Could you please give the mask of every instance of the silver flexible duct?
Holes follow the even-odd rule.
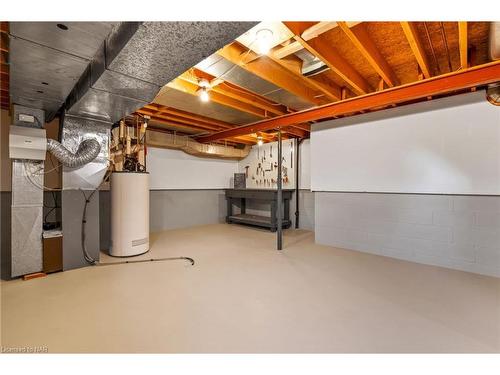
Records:
[[[47,139],[47,150],[53,155],[65,166],[73,168],[78,168],[94,160],[100,154],[101,147],[98,141],[94,139],[87,139],[81,142],[76,153],[73,153],[61,144],[53,139]]]

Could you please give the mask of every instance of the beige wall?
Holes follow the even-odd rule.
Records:
[[[1,178],[0,191],[11,191],[11,162],[9,158],[9,128],[11,124],[11,118],[8,110],[1,109],[1,117],[0,132],[1,130],[0,149],[1,160],[0,167],[0,174]],[[53,188],[61,188],[61,172],[60,163],[53,157],[47,153],[45,163],[45,171],[51,171],[45,175],[45,186]],[[49,123],[45,124],[48,138],[58,139],[59,119],[57,118]]]

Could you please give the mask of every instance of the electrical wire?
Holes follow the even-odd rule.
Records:
[[[34,166],[35,164],[28,161],[24,161],[23,166],[24,176],[27,177],[28,181],[33,185],[41,190],[56,191],[62,191],[62,188],[53,188],[45,186],[42,184],[44,183],[40,184],[37,182],[33,180],[34,176],[39,176],[44,174],[37,173],[44,168],[39,166],[37,171],[33,171],[30,167]],[[30,168],[31,169],[29,171],[28,168]]]
[[[97,262],[96,265],[101,266],[105,266],[116,265],[134,263],[142,263],[158,261],[180,260],[187,260],[193,267],[195,264],[195,260],[189,257],[185,257],[181,256],[182,257],[176,257],[158,258],[154,258],[138,260],[126,260],[117,262],[113,262],[105,263]]]
[[[86,245],[86,230],[85,232],[86,225],[87,219],[86,221],[86,216],[88,203],[90,203],[90,200],[97,190],[98,189],[95,189],[91,192],[89,196],[87,197],[85,193],[82,189],[79,189],[83,195],[85,200],[82,216],[81,237],[81,247],[83,252],[84,258],[89,264],[94,265],[96,264],[96,260],[89,255]]]
[[[81,237],[81,248],[85,259],[88,263],[92,265],[96,265],[97,261],[89,254],[86,245],[86,235],[87,209],[89,203],[91,199],[94,195],[97,192],[104,182],[106,182],[110,174],[109,170],[103,178],[100,184],[91,192],[89,196],[86,195],[83,189],[79,189],[83,196],[85,200],[84,205],[82,216]]]

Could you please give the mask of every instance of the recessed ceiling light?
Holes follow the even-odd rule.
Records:
[[[68,26],[64,25],[66,24],[59,23],[58,22],[57,27],[60,29],[65,31],[68,30]]]

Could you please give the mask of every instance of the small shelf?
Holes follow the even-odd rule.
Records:
[[[271,221],[271,217],[263,216],[259,215],[245,214],[239,214],[235,215],[228,216],[228,223],[237,223],[258,226],[267,228],[271,228],[272,230],[276,230],[276,224],[273,225]],[[283,220],[282,224],[283,228],[288,228],[291,224],[291,220]]]

